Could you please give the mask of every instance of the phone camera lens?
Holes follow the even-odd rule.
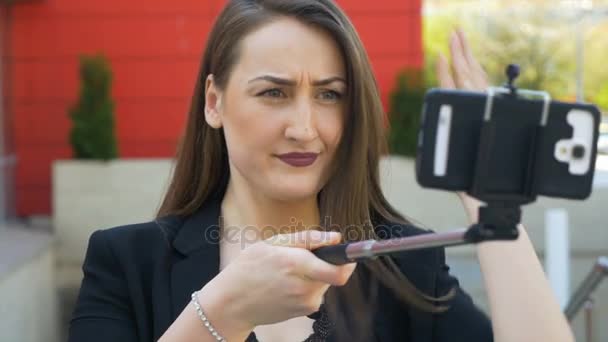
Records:
[[[585,148],[583,145],[577,144],[578,145],[574,145],[572,149],[572,157],[575,159],[581,159],[584,157],[585,153]]]

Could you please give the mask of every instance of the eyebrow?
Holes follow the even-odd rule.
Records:
[[[296,85],[296,81],[292,80],[269,75],[264,75],[251,79],[248,83],[262,80],[266,81],[280,85],[288,86],[292,86]],[[329,78],[315,81],[313,83],[314,86],[322,86],[327,85],[334,82],[341,82],[345,84],[347,83],[343,78],[338,76],[334,76]]]

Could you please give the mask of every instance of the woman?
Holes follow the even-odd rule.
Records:
[[[378,165],[384,146],[382,107],[370,64],[358,36],[344,13],[331,0],[236,0],[228,2],[211,32],[202,61],[184,137],[179,150],[173,178],[156,221],[99,231],[91,235],[84,267],[84,278],[70,329],[70,341],[304,341],[492,341],[570,341],[573,337],[549,288],[524,228],[518,241],[485,243],[477,247],[491,308],[492,324],[448,273],[443,249],[431,249],[336,267],[315,257],[309,250],[343,241],[393,237],[429,233],[410,225],[384,198],[379,186]],[[486,89],[486,77],[471,54],[461,33],[451,39],[453,75],[443,57],[437,66],[441,86]],[[463,194],[458,194],[473,222],[479,203]]]

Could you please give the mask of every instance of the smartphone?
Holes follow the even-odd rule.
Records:
[[[530,160],[534,165],[534,190],[536,195],[574,199],[586,199],[591,193],[596,160],[598,131],[601,115],[597,107],[591,104],[551,101],[547,94],[543,100],[522,95],[525,91],[509,92],[507,88],[491,88],[504,91],[492,92],[478,92],[442,89],[430,89],[425,96],[418,139],[416,162],[416,177],[419,184],[424,187],[446,190],[471,192],[478,167],[477,163],[484,163],[484,184],[489,192],[498,195],[518,194],[523,191],[522,187],[530,177]],[[492,144],[485,147],[489,153],[483,158],[479,158],[480,144]],[[481,138],[483,126],[485,138]]]

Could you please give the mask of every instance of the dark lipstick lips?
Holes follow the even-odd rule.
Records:
[[[304,167],[313,164],[316,159],[318,155],[317,153],[301,153],[294,152],[278,155],[279,159],[288,164],[295,167]]]

